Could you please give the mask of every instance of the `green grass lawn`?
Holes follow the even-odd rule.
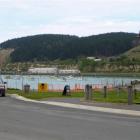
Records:
[[[52,92],[42,93],[36,92],[24,93],[23,91],[19,90],[8,90],[7,93],[10,94],[17,94],[25,97],[30,99],[34,99],[38,100],[48,98],[80,98],[84,97],[84,93],[80,92],[76,93],[72,92],[71,95],[72,96],[62,96],[62,93],[60,92]]]
[[[60,92],[54,92],[40,93],[36,92],[24,93],[23,91],[19,90],[8,90],[7,93],[10,94],[16,94],[26,97],[26,98],[38,100],[50,98],[79,98],[84,99],[84,92],[73,92],[72,91],[71,96],[62,96],[62,93]],[[108,97],[104,98],[103,93],[101,90],[99,93],[99,91],[94,92],[92,96],[93,96],[93,101],[103,102],[120,103],[127,103],[127,98],[128,94],[127,96],[127,91],[121,90],[118,94],[118,92],[114,90],[115,91],[108,91],[107,96]],[[137,97],[133,97],[133,102],[139,104],[140,104],[140,91],[137,95]]]
[[[93,94],[93,100],[101,102],[105,102],[120,103],[127,103],[128,101],[128,96],[127,91],[123,90],[121,90],[118,94],[118,92],[114,90],[115,91],[110,91],[107,93],[107,97],[105,99],[102,92],[97,92]],[[140,104],[140,92],[138,92],[136,98],[134,95],[133,98],[133,102],[137,104]]]

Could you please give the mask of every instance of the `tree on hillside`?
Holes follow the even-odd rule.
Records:
[[[14,48],[14,52],[11,54],[11,58],[12,62],[20,62],[31,61],[35,60],[39,61],[54,60],[59,59],[63,60],[68,59],[75,59],[81,57],[94,56],[98,56],[100,57],[105,56],[105,57],[118,55],[125,52],[126,51],[133,47],[132,45],[132,41],[133,41],[136,35],[134,34],[128,33],[124,33],[118,32],[120,33],[110,33],[85,37],[81,37],[65,35],[39,35],[26,37],[10,40],[7,41],[1,44],[0,45],[3,48]]]

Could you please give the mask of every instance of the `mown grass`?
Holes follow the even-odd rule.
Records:
[[[34,99],[38,100],[48,98],[80,98],[84,97],[84,93],[82,92],[77,92],[79,93],[72,92],[70,96],[62,96],[62,92],[46,92],[48,93],[36,92],[31,91],[28,93],[24,93],[23,91],[19,90],[8,90],[7,93],[10,94],[17,94],[21,96],[23,96],[30,99]]]
[[[10,94],[18,94],[18,95],[26,97],[26,98],[38,100],[50,98],[82,98],[80,99],[84,98],[84,92],[73,92],[72,91],[71,96],[62,96],[62,93],[60,92],[49,92],[45,93],[33,92],[30,91],[30,93],[24,93],[23,91],[19,90],[8,90],[7,92]],[[93,96],[93,101],[102,102],[120,103],[127,103],[128,99],[128,96],[127,91],[123,90],[120,90],[119,92],[115,90],[111,91],[109,91],[107,92],[107,96],[108,97],[104,98],[104,95],[102,91],[97,91],[93,92],[92,98]],[[138,92],[136,98],[134,95],[133,98],[133,102],[137,104],[140,104],[140,92]]]
[[[107,96],[105,99],[104,96],[103,92],[95,92],[93,95],[93,100],[101,102],[105,102],[120,103],[127,103],[128,101],[128,94],[126,90],[120,90],[119,92],[115,90],[111,90],[113,91],[108,91]],[[138,91],[137,96],[134,96],[133,94],[133,102],[137,104],[140,104],[140,91],[139,93]]]

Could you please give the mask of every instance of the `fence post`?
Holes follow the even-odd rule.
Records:
[[[128,105],[134,104],[133,103],[133,93],[132,86],[128,86]]]
[[[92,100],[92,85],[87,84],[86,86],[85,84],[85,100]]]
[[[89,85],[87,85],[89,84],[85,85],[85,100],[88,100],[89,98]]]
[[[134,89],[134,97],[136,100],[137,96],[137,91],[138,90]]]
[[[92,100],[92,85],[89,85],[89,100]]]
[[[121,90],[121,86],[119,85],[118,84],[117,91],[118,97],[120,94]]]
[[[104,98],[108,97],[107,96],[107,86],[104,86]]]

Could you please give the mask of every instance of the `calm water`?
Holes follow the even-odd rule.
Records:
[[[115,86],[125,84],[123,85],[128,84],[133,80],[140,80],[140,78],[130,77],[111,77],[87,76],[80,77],[66,76],[56,76],[38,75],[26,75],[22,76],[18,75],[2,75],[3,80],[6,82],[7,82],[7,87],[9,88],[13,88],[22,89],[22,88],[25,84],[29,84],[31,88],[35,90],[38,89],[38,83],[47,83],[49,85],[49,89],[63,89],[64,85],[68,84],[69,86],[70,84],[71,88],[74,88],[76,84],[84,87],[86,84],[99,85],[113,85]]]

